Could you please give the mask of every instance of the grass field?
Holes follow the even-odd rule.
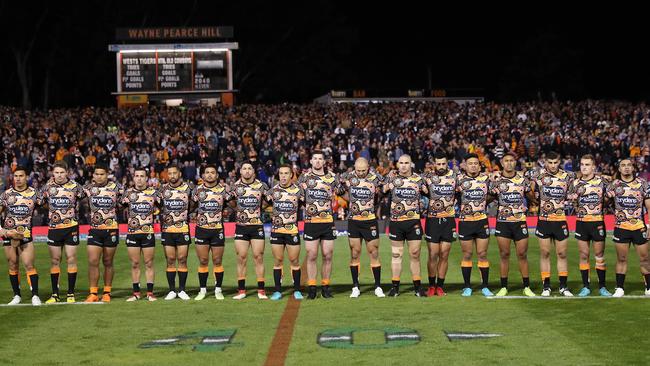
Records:
[[[349,254],[346,238],[339,238],[336,244],[332,282],[336,297],[330,300],[302,301],[285,362],[292,365],[352,364],[449,364],[480,365],[491,364],[562,365],[649,364],[647,330],[650,323],[650,301],[641,298],[605,299],[598,298],[565,300],[485,299],[479,293],[470,298],[461,298],[460,250],[456,242],[452,248],[447,284],[448,296],[441,298],[415,298],[405,285],[399,298],[375,299],[370,286],[362,287],[363,295],[357,299],[348,298],[351,282],[348,267]],[[253,296],[237,302],[229,298],[220,302],[211,297],[201,302],[182,300],[128,303],[124,301],[131,290],[130,269],[123,242],[116,255],[116,274],[113,287],[114,299],[110,304],[82,306],[71,305],[0,307],[0,365],[90,365],[255,364],[264,364],[289,296],[278,302],[260,301]],[[318,334],[351,334],[340,328],[355,328],[352,348],[326,348],[317,343]],[[48,298],[50,285],[47,247],[41,243],[37,245],[37,267],[41,275],[41,298]],[[626,288],[627,295],[643,295],[643,286],[636,255],[631,253]],[[234,249],[229,239],[224,259],[226,292],[231,295],[236,285]],[[386,343],[384,328],[398,328],[416,331],[420,338],[418,343],[398,340]],[[570,288],[577,292],[580,287],[577,246],[573,240],[570,244]],[[77,300],[83,300],[87,293],[87,275],[85,261],[85,244],[81,244],[80,257]],[[535,238],[531,238],[530,260],[532,288],[539,294],[538,250]],[[481,332],[502,334],[497,338],[450,341],[444,332]],[[166,292],[163,252],[159,245],[156,260],[157,274],[156,291],[161,298]],[[383,281],[387,292],[390,280],[389,242],[384,236],[382,240]],[[493,238],[490,249],[492,289],[497,289],[499,283],[497,246]],[[139,347],[148,342],[196,333],[202,337],[184,339],[174,346]],[[189,294],[194,297],[198,284],[196,273],[197,262],[193,251],[190,256]],[[608,286],[613,291],[615,254],[610,241],[607,246]],[[511,295],[519,295],[521,286],[515,258],[511,258]],[[372,281],[367,256],[363,253],[361,283],[370,285]],[[0,284],[0,299],[7,303],[11,297],[11,288],[6,277]],[[267,265],[267,288],[272,286],[272,265],[270,249],[266,251]],[[225,347],[206,345],[195,348],[202,338],[212,339],[214,344],[230,340]],[[23,303],[28,301],[29,290],[22,269]],[[252,289],[255,280],[252,261],[249,265],[248,285]],[[410,284],[410,274],[405,261],[404,284]],[[473,271],[473,284],[479,283],[479,273],[476,267]],[[0,273],[6,273],[6,262],[1,262]],[[66,276],[62,275],[61,290],[66,288]],[[426,283],[426,268],[423,256],[423,276]],[[554,270],[553,285],[557,290],[557,278]]]

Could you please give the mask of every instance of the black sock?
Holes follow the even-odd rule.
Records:
[[[559,287],[562,288],[566,288],[567,286],[567,276],[559,276]]]
[[[417,291],[420,289],[421,285],[421,280],[413,280],[414,290]]]
[[[598,276],[599,288],[603,288],[606,287],[606,270],[600,269],[596,269],[597,275]]]
[[[50,274],[51,278],[51,282],[52,294],[54,295],[58,295],[59,291],[59,273],[52,273]]]
[[[169,269],[166,273],[167,280],[168,282],[168,286],[170,291],[175,291],[175,283],[176,271],[169,271]]]
[[[76,282],[77,277],[77,273],[76,271],[71,273],[69,271],[68,274],[68,295],[74,295]]]
[[[358,281],[359,273],[359,265],[351,265],[349,266],[352,280],[353,287],[358,287],[359,285],[359,279]]]
[[[500,279],[501,283],[501,287],[503,288],[507,288],[508,286],[508,277],[501,277]]]
[[[300,291],[300,285],[301,273],[301,269],[299,268],[295,270],[292,269],[292,275],[293,279],[294,291]]]
[[[14,295],[20,296],[21,295],[19,281],[19,274],[10,274],[9,276],[11,285],[14,293]]]
[[[627,276],[624,274],[616,273],[616,279],[617,287],[623,289],[624,289],[625,276]]]
[[[479,269],[481,273],[482,283],[482,287],[484,287],[484,288],[488,286],[489,272],[489,267],[481,267]]]
[[[238,290],[242,291],[245,290],[245,279],[239,279],[238,282]]]
[[[436,282],[436,278],[435,276],[433,277],[429,276],[428,279],[429,283],[429,287],[435,287]]]
[[[133,283],[132,285],[133,291],[134,293],[138,292],[139,294],[140,290],[140,284],[138,283]]]
[[[546,289],[550,289],[550,277],[547,277],[543,279],[543,288]]]
[[[39,275],[36,273],[32,274],[30,274],[29,277],[31,287],[32,295],[37,296],[38,294],[38,290],[39,282],[38,284],[39,279]]]
[[[590,284],[589,275],[589,270],[585,270],[587,269],[583,270],[580,270],[583,284],[583,286],[589,288]]]
[[[400,283],[400,281],[398,280],[392,280],[392,283],[393,287],[397,288],[398,289],[399,289]]]
[[[645,281],[645,286],[646,290],[650,290],[650,274],[646,274],[644,275]]]
[[[438,277],[437,280],[436,287],[443,288],[445,280],[445,278]]]
[[[374,283],[375,287],[380,287],[381,283],[381,266],[374,266],[376,267],[372,267],[372,270],[374,279]]]
[[[265,281],[261,280],[263,281],[257,281],[257,284],[258,290],[265,290]]]
[[[276,292],[281,292],[281,283],[282,273],[282,269],[276,268],[274,268],[273,271],[274,283]]]
[[[178,272],[179,280],[179,291],[185,291],[185,288],[188,275],[188,273],[185,269],[185,271],[180,271]]]
[[[529,277],[523,277],[522,279],[524,289],[525,288],[530,287],[530,284]]]
[[[208,272],[199,272],[198,275],[200,288],[204,289],[205,288],[207,287]]]
[[[153,283],[147,283],[147,292],[149,293],[153,293],[154,285]],[[139,289],[139,286],[138,287]]]
[[[469,288],[470,287],[470,283],[472,267],[461,267],[463,279],[464,281],[464,286],[465,288]]]
[[[222,287],[223,278],[224,276],[224,272],[222,271],[220,272],[215,272],[215,287]]]

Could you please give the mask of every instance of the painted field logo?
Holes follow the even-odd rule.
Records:
[[[177,348],[189,348],[193,351],[208,352],[224,351],[228,347],[237,346],[241,346],[241,343],[231,343],[236,333],[236,329],[225,330],[201,331],[155,340],[141,344],[137,347],[146,349],[162,347]]]
[[[404,328],[337,328],[323,331],[317,337],[317,343],[324,348],[351,349],[380,349],[410,346],[419,343],[421,339],[416,330]]]

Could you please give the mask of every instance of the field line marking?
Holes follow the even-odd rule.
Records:
[[[286,307],[280,319],[279,324],[270,346],[264,365],[267,366],[284,365],[292,337],[299,310],[301,301],[297,300],[292,297],[289,297]]]

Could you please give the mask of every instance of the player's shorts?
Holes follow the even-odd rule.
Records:
[[[68,228],[56,229],[48,229],[48,245],[60,247],[66,245],[77,246],[79,243],[79,227],[76,225]]]
[[[333,223],[305,223],[303,236],[305,241],[320,240],[336,240],[336,229]]]
[[[428,243],[432,243],[437,244],[442,242],[446,242],[450,243],[453,242],[456,235],[456,222],[454,217],[446,217],[442,218],[426,218],[425,234],[425,238]]]
[[[458,225],[458,238],[461,240],[486,239],[489,238],[489,226],[487,218],[475,221],[460,221]]]
[[[87,244],[90,245],[111,248],[117,247],[119,243],[119,231],[116,229],[107,230],[105,229],[90,229],[87,238]]]
[[[648,242],[647,233],[647,228],[644,228],[636,230],[628,230],[616,227],[613,233],[613,242],[620,244],[627,244],[631,243],[637,245],[643,245]]]
[[[209,229],[201,228],[197,226],[195,233],[195,244],[200,245],[208,245],[218,247],[225,247],[225,237],[223,229]]]
[[[182,246],[191,244],[191,240],[189,232],[187,233],[175,233],[163,232],[161,235],[161,244],[164,246]]]
[[[495,236],[510,239],[515,241],[519,241],[523,239],[529,238],[528,231],[527,221],[510,222],[504,221],[497,221],[495,229]]]
[[[402,241],[406,240],[408,241],[421,240],[422,234],[421,223],[419,219],[414,220],[396,221],[390,221],[389,226],[389,236],[390,240],[397,241]]]
[[[147,248],[151,248],[155,247],[155,237],[153,233],[149,233],[147,234],[144,233],[140,234],[128,234],[126,237],[126,247]]]
[[[243,240],[248,241],[257,239],[264,240],[265,238],[264,230],[262,225],[236,225],[235,236],[235,240]]]
[[[605,226],[603,221],[590,222],[580,221],[576,221],[575,239],[583,241],[593,241],[604,242],[606,237],[606,233]]]
[[[545,239],[554,239],[560,241],[567,239],[569,234],[568,231],[568,227],[566,221],[554,221],[538,220],[536,231],[535,233],[538,238]]]
[[[270,243],[274,245],[289,245],[293,246],[295,245],[300,246],[300,239],[299,234],[295,234],[279,233],[272,232],[270,236]]]
[[[20,246],[25,245],[31,242],[32,242],[33,238],[31,235],[28,237],[24,237],[24,238],[20,240]],[[7,237],[5,238],[1,238],[2,240],[3,246],[11,246],[11,239]]]
[[[348,238],[360,238],[368,242],[379,238],[378,225],[377,220],[354,220],[350,219],[348,222]]]

